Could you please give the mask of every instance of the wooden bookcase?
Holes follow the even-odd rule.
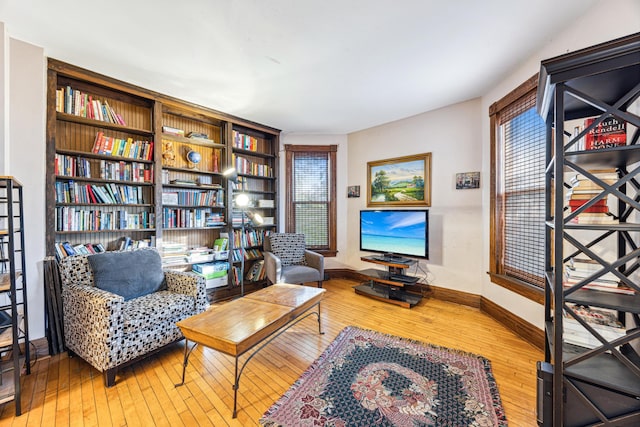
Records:
[[[53,256],[62,249],[62,244],[90,252],[100,245],[107,250],[119,250],[123,244],[156,246],[163,253],[165,249],[179,247],[183,261],[174,261],[167,267],[190,270],[189,250],[213,246],[215,240],[225,233],[233,246],[234,234],[232,200],[240,187],[256,200],[271,200],[260,210],[262,215],[272,219],[272,224],[260,228],[266,230],[277,228],[277,181],[279,130],[161,94],[49,58],[48,71],[47,127],[47,254]],[[249,160],[254,168],[239,171],[238,190],[221,173],[233,165],[238,156]],[[238,294],[230,267],[228,286],[210,289],[209,294],[213,301]],[[245,148],[234,147],[234,135],[249,135],[252,145]],[[96,100],[106,107],[100,110],[110,121],[94,117]],[[98,194],[102,190],[115,200],[101,200]],[[109,152],[111,142],[121,150]],[[143,154],[134,156],[133,145]],[[266,283],[259,280],[256,288]]]
[[[249,205],[246,210],[260,215],[264,221],[261,225],[251,221],[245,216],[245,232],[242,234],[242,210],[232,203],[232,226],[233,230],[232,247],[232,258],[234,271],[231,277],[238,284],[240,276],[238,272],[244,247],[245,262],[244,266],[245,290],[262,286],[265,282],[266,271],[262,268],[264,263],[262,254],[264,238],[271,232],[276,229],[278,204],[277,197],[277,157],[279,144],[278,135],[262,132],[243,126],[234,125],[231,130],[231,163],[239,174],[237,183],[233,184],[236,194],[243,193],[249,197]]]

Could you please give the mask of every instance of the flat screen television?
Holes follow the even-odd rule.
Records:
[[[381,253],[391,257],[395,256],[404,256],[429,259],[428,220],[428,210],[412,210],[395,209],[391,210],[360,210],[360,251]]]

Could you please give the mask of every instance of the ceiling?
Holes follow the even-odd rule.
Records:
[[[548,42],[595,0],[483,0],[111,0],[100,2],[81,0],[0,0],[0,18],[9,37],[43,47],[46,55],[162,93],[294,133],[343,134],[375,126],[483,95],[520,63]]]

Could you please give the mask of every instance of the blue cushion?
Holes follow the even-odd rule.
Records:
[[[158,252],[152,249],[142,249],[126,252],[111,252],[93,255],[88,257],[94,276],[94,283],[96,287],[121,296],[128,300],[155,292],[165,288],[164,273],[162,269],[161,258]]]

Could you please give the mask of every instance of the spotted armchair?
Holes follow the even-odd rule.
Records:
[[[183,338],[176,322],[205,310],[208,306],[204,279],[191,273],[162,270],[161,258],[155,249],[147,248],[129,252],[110,252],[92,255],[79,255],[63,259],[60,264],[60,273],[62,285],[64,336],[66,348],[103,373],[106,387],[114,385],[118,369],[158,350],[167,345]]]

